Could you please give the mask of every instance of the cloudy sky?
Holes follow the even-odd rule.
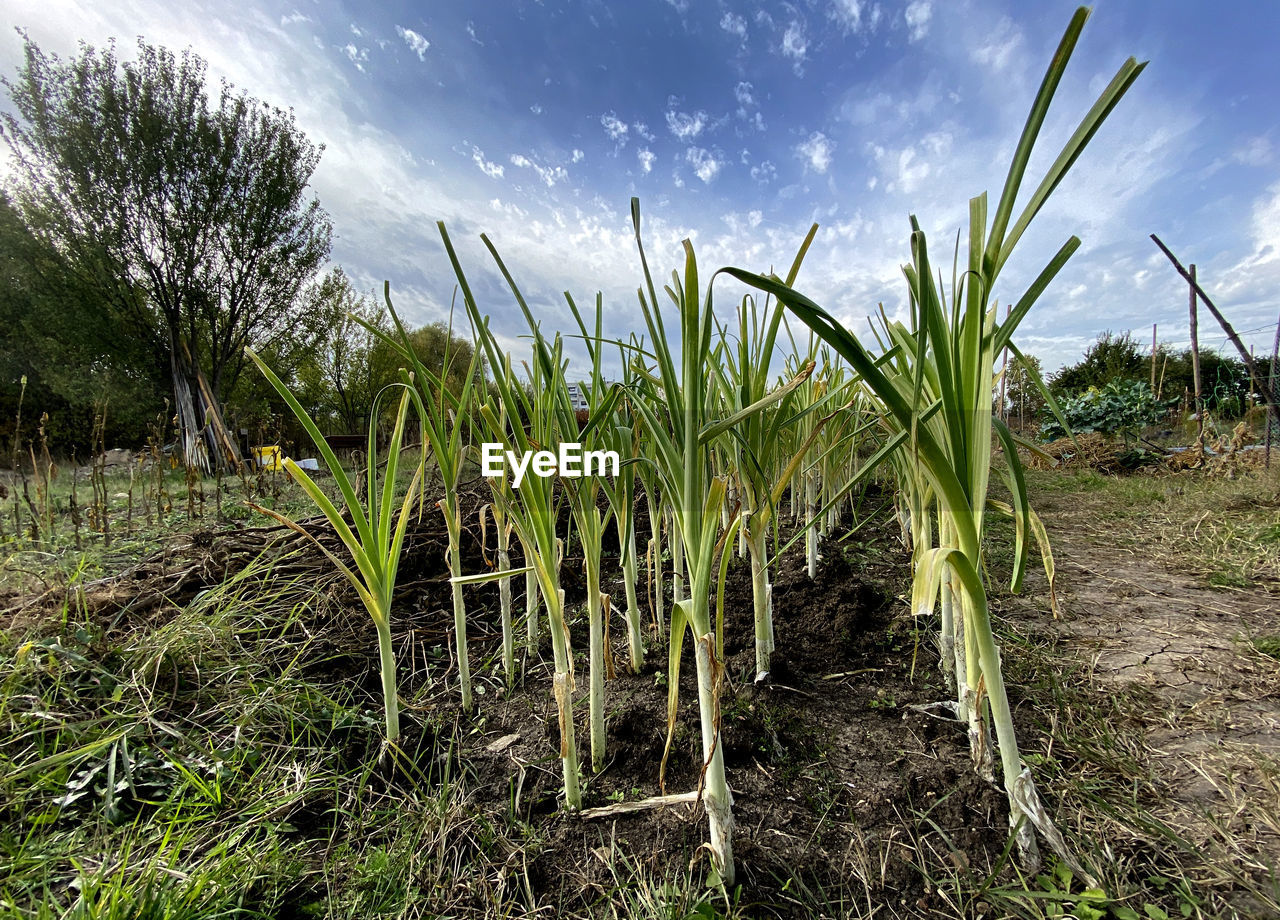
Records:
[[[204,56],[213,74],[272,104],[293,109],[303,131],[326,148],[312,184],[336,226],[333,258],[366,290],[389,278],[396,304],[415,322],[446,316],[454,283],[435,223],[445,221],[486,311],[511,342],[522,331],[511,299],[478,239],[487,232],[549,328],[571,329],[562,290],[589,304],[601,289],[611,334],[641,328],[635,290],[641,276],[629,225],[629,199],[641,197],[650,260],[661,277],[677,265],[680,239],[692,237],[704,270],[728,264],[759,270],[787,266],[812,221],[822,226],[797,285],[860,331],[880,301],[893,313],[904,307],[909,214],[917,213],[936,257],[951,250],[971,196],[986,189],[994,200],[1040,76],[1076,4],[1003,0],[680,0],[379,3],[16,0],[6,17],[45,49],[65,56],[115,37],[121,57],[132,56],[136,38]],[[1163,342],[1188,343],[1186,287],[1147,237],[1156,231],[1184,261],[1199,263],[1200,280],[1248,341],[1269,354],[1280,304],[1279,60],[1271,43],[1280,32],[1280,7],[1269,0],[1224,0],[1208,8],[1196,0],[1099,0],[1061,88],[1029,177],[1034,180],[1127,55],[1152,62],[1028,234],[1002,276],[998,300],[1012,301],[1072,232],[1085,244],[1022,326],[1019,340],[1050,369],[1075,360],[1101,330],[1130,331],[1146,342],[1156,322]],[[0,70],[12,76],[21,62],[22,38],[9,30],[0,36]],[[1221,348],[1226,340],[1209,317],[1200,324],[1204,347]]]

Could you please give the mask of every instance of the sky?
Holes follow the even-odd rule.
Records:
[[[630,225],[630,198],[641,198],[646,252],[659,281],[682,262],[680,240],[692,239],[704,277],[723,265],[784,273],[813,221],[821,227],[795,286],[861,334],[881,302],[891,315],[905,317],[910,214],[918,215],[935,261],[948,262],[972,196],[987,191],[993,207],[1035,90],[1076,4],[998,0],[689,0],[327,3],[308,0],[189,2],[177,0],[5,0],[6,19],[62,58],[115,38],[119,57],[133,57],[137,38],[206,58],[211,76],[296,115],[298,126],[325,149],[311,186],[335,225],[332,259],[366,292],[390,282],[396,309],[414,324],[447,318],[455,282],[436,223],[443,220],[491,325],[520,358],[523,319],[479,237],[490,237],[547,330],[576,331],[562,292],[587,305],[602,293],[606,334],[622,336],[644,328],[635,290],[643,278]],[[1184,262],[1197,263],[1200,282],[1247,342],[1269,356],[1280,308],[1280,60],[1280,3],[1238,0],[1098,0],[1056,98],[1028,173],[1030,189],[1120,64],[1130,55],[1151,62],[1020,243],[993,296],[1012,302],[1072,233],[1084,244],[1022,324],[1015,341],[1049,370],[1077,361],[1100,331],[1130,332],[1148,347],[1154,322],[1161,341],[1179,349],[1189,344],[1187,287],[1148,237],[1156,232]],[[0,73],[13,77],[22,62],[22,36],[7,30],[0,37]],[[1201,309],[1201,348],[1228,349],[1225,336]],[[715,302],[729,316],[742,290],[718,280]]]

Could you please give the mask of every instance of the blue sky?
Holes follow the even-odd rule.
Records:
[[[135,36],[177,49],[189,46],[209,61],[211,74],[296,114],[303,131],[326,148],[313,184],[337,231],[332,257],[367,291],[389,278],[397,307],[418,323],[446,315],[454,281],[434,223],[444,219],[492,323],[518,348],[519,316],[478,239],[487,231],[549,328],[571,329],[562,290],[587,303],[602,289],[609,333],[640,329],[635,289],[641,277],[629,226],[629,199],[641,196],[650,262],[662,276],[678,263],[680,239],[692,236],[704,270],[730,264],[760,270],[788,265],[811,222],[822,225],[797,286],[860,331],[880,301],[892,313],[904,309],[909,213],[918,214],[936,257],[950,252],[972,196],[986,189],[994,200],[1040,76],[1076,4],[988,0],[809,0],[758,3],[688,0],[378,4],[44,0],[11,7],[10,19],[47,50],[69,56],[80,39],[98,45],[115,36],[121,56],[132,56]],[[1130,331],[1145,342],[1158,322],[1162,342],[1188,343],[1186,288],[1147,236],[1156,231],[1184,261],[1197,262],[1202,283],[1250,344],[1269,354],[1280,304],[1280,139],[1278,113],[1280,4],[1100,0],[1053,106],[1030,176],[1034,180],[1127,55],[1152,62],[1025,238],[995,294],[1012,301],[1072,232],[1085,243],[1021,328],[1019,342],[1051,369],[1076,359],[1101,330]],[[0,71],[12,75],[20,62],[20,37],[0,34]],[[1200,322],[1203,346],[1220,349],[1226,340],[1208,316]],[[730,310],[734,291],[726,284],[721,305]]]

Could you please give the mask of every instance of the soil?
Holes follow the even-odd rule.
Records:
[[[810,892],[870,915],[950,915],[956,908],[932,881],[960,875],[972,883],[1011,881],[1005,793],[974,774],[964,731],[913,707],[949,697],[938,672],[930,623],[920,633],[906,606],[908,560],[890,515],[865,513],[886,499],[873,491],[866,498],[851,541],[825,540],[816,579],[809,581],[799,546],[773,566],[777,645],[767,683],[755,685],[750,567],[735,557],[727,580],[722,744],[734,805],[738,897],[754,916],[809,917]],[[1246,641],[1251,634],[1280,632],[1275,594],[1208,588],[1192,576],[1120,551],[1091,525],[1098,516],[1071,496],[1037,504],[1054,543],[1062,619],[1049,619],[1042,581],[998,606],[1014,626],[1052,641],[1085,661],[1100,694],[1132,689],[1149,703],[1139,715],[1145,757],[1162,787],[1149,797],[1158,817],[1194,841],[1219,841],[1250,866],[1274,866],[1280,858],[1274,777],[1265,760],[1280,756],[1280,668]],[[706,819],[701,805],[685,804],[595,819],[565,813],[558,803],[561,781],[548,640],[526,654],[521,684],[509,693],[502,687],[496,584],[468,587],[468,635],[479,712],[469,719],[458,714],[443,522],[430,514],[408,538],[394,623],[404,721],[403,756],[380,758],[377,726],[335,728],[330,740],[352,772],[378,761],[371,783],[406,792],[449,767],[470,809],[499,825],[523,822],[527,841],[501,867],[502,884],[526,886],[540,905],[560,914],[591,912],[616,891],[621,864],[652,878],[706,877]],[[626,629],[617,605],[610,624],[616,677],[606,684],[607,760],[602,773],[591,775],[586,705],[587,661],[579,653],[574,713],[587,808],[657,796],[667,719],[666,639],[649,633],[648,663],[640,674],[627,673]],[[106,621],[164,617],[275,540],[282,555],[306,543],[288,532],[265,529],[209,539],[187,537],[125,577],[86,593],[85,607]],[[303,674],[308,680],[359,686],[372,710],[379,708],[376,652],[367,618],[348,587],[329,577],[330,603],[318,612]],[[697,789],[702,763],[691,643],[686,641],[680,673],[680,707],[665,776],[669,794]],[[493,565],[494,532],[483,545],[477,516],[485,494],[476,489],[463,495],[463,567],[471,573]],[[580,557],[571,540],[562,569],[575,646],[587,644]],[[313,802],[288,817],[298,833],[321,841],[343,833],[323,806]],[[1029,751],[1043,742],[1011,684],[1020,736]],[[616,572],[617,543],[611,529],[604,546],[606,572]],[[280,571],[295,576],[301,566],[325,567],[300,556]],[[514,579],[513,610],[523,614],[522,578]],[[648,515],[642,512],[637,543],[647,545]]]
[[[913,625],[895,596],[907,590],[897,536],[864,527],[850,551],[830,540],[814,581],[807,579],[802,551],[788,552],[773,577],[777,644],[768,683],[755,686],[751,575],[746,561],[734,560],[726,584],[725,660],[728,685],[722,709],[726,773],[734,798],[736,864],[742,899],[771,915],[809,916],[793,895],[802,888],[902,908],[927,910],[933,893],[928,879],[941,871],[969,870],[982,879],[998,865],[1007,842],[1007,806],[1003,792],[973,774],[965,734],[953,725],[909,708],[947,697],[936,668],[918,666]],[[550,654],[545,642],[538,660],[530,662],[523,686],[498,701],[482,701],[483,730],[468,734],[458,757],[471,771],[467,789],[472,807],[508,816],[513,807],[543,840],[521,863],[534,892],[561,911],[588,909],[617,885],[612,867],[619,859],[651,876],[669,877],[700,861],[707,823],[701,805],[677,805],[595,820],[566,814],[556,806],[561,787],[558,728],[551,692]],[[624,624],[615,612],[611,628],[617,677],[606,684],[608,723],[607,765],[591,777],[585,698],[587,661],[577,659],[576,735],[586,776],[583,805],[587,808],[659,795],[667,706],[665,647],[651,648],[642,674],[627,674]],[[691,644],[686,641],[680,675],[680,713],[666,770],[666,793],[692,791],[698,784],[702,760]],[[473,643],[497,636],[477,610]],[[583,645],[586,623],[570,622],[576,644]]]
[[[1037,506],[1053,541],[1061,619],[1050,620],[1035,599],[1044,583],[1031,585],[1027,599],[1007,598],[1006,611],[1013,622],[1057,646],[1085,665],[1085,678],[1098,694],[1124,695],[1133,724],[1134,750],[1151,783],[1139,793],[1153,817],[1202,854],[1198,882],[1232,887],[1225,863],[1261,879],[1273,878],[1280,851],[1280,662],[1254,647],[1251,637],[1280,634],[1280,585],[1260,572],[1247,589],[1211,586],[1182,559],[1144,552],[1142,540],[1116,539],[1106,531],[1106,513],[1079,496],[1046,496]]]

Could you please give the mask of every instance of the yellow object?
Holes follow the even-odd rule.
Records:
[[[270,445],[251,448],[258,465],[264,467],[275,473],[282,469],[282,454],[279,445]]]

